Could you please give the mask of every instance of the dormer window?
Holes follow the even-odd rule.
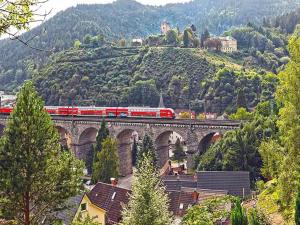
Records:
[[[111,198],[113,201],[116,195],[116,192],[114,192]]]
[[[179,209],[182,210],[184,206],[183,203],[180,203]]]

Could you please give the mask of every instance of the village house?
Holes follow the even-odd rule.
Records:
[[[80,216],[84,219],[88,214],[96,222],[106,225],[118,224],[122,218],[121,214],[122,210],[122,205],[129,203],[129,197],[131,190],[126,189],[116,186],[116,183],[112,182],[112,184],[107,184],[99,182],[95,186],[90,192],[85,194],[82,199],[80,203],[76,214],[73,220],[75,220]],[[185,214],[188,209],[193,205],[198,204],[198,200],[199,196],[196,192],[192,190],[188,191],[181,191],[173,190],[167,192],[170,200],[169,205],[169,209],[173,214],[177,221],[181,221],[181,219]]]
[[[220,37],[218,38],[221,42],[222,46],[221,47],[221,52],[229,53],[236,52],[238,50],[237,47],[237,40],[232,37],[228,36],[224,37]]]
[[[137,39],[132,39],[131,45],[134,46],[142,46],[143,44],[143,39],[139,38],[135,38]]]

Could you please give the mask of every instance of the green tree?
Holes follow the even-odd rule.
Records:
[[[77,38],[74,42],[74,48],[79,49],[81,47],[81,43]]]
[[[279,112],[280,118],[278,124],[279,126],[281,142],[284,144],[285,156],[282,160],[282,171],[280,171],[279,182],[283,204],[284,208],[291,208],[293,207],[293,202],[296,195],[296,191],[295,187],[298,185],[300,174],[300,141],[299,137],[300,131],[300,94],[299,90],[300,84],[300,70],[299,72],[300,64],[300,39],[299,34],[300,26],[297,26],[294,34],[289,42],[289,51],[291,60],[287,65],[285,70],[279,74],[280,82],[276,95],[277,100],[283,105]],[[290,209],[289,212],[293,211]]]
[[[116,140],[110,137],[107,137],[102,143],[102,148],[101,152],[98,152],[96,158],[97,156],[97,161],[100,162],[93,165],[93,183],[99,182],[110,183],[110,178],[117,178],[119,175],[119,162],[117,144]]]
[[[241,107],[242,108],[238,108],[236,113],[230,115],[229,118],[233,120],[251,120],[253,118],[253,114],[252,113],[247,111],[245,108]]]
[[[93,167],[97,167],[96,163],[97,164],[102,163],[98,161],[97,153],[98,154],[102,149],[102,144],[105,139],[109,136],[109,130],[107,127],[107,125],[104,119],[102,121],[96,137],[96,142],[91,148],[91,155],[90,153],[89,158],[87,161],[87,166],[89,174],[91,171],[92,173],[92,181],[96,183],[97,179],[95,176],[96,174],[93,173],[92,169]],[[92,164],[92,168],[91,167],[90,169],[90,164]]]
[[[92,219],[88,213],[87,217],[86,215],[85,218],[81,218],[83,217],[80,213],[77,219],[76,217],[76,220],[72,222],[72,224],[70,225],[103,225],[97,222],[95,222],[93,218]],[[59,225],[61,224],[56,224]]]
[[[123,219],[120,225],[171,225],[173,220],[173,219],[169,210],[169,201],[165,189],[162,185],[158,172],[155,167],[153,163],[152,156],[146,153],[145,153],[142,158],[140,163],[140,167],[134,175],[135,178],[132,185],[132,194],[130,195],[129,202],[125,207],[122,213]]]
[[[298,185],[298,190],[296,198],[296,202],[295,206],[296,204],[295,211],[295,221],[296,225],[300,225],[300,185]]]
[[[35,8],[40,6],[42,2],[43,1],[31,0],[17,0],[13,1],[5,0],[0,0],[0,36],[5,33],[10,34],[14,32],[15,32],[15,30],[25,30],[29,29],[31,24],[42,18],[42,17],[47,15],[40,15],[37,13]]]
[[[174,155],[172,156],[172,160],[176,161],[178,163],[183,162],[186,158],[186,154],[183,149],[183,146],[182,146],[179,138],[178,137],[175,143],[175,150],[173,152]]]
[[[247,111],[247,102],[243,89],[240,88],[238,91],[237,95],[236,106],[238,108],[245,108]]]
[[[135,166],[136,166],[137,162],[138,147],[138,145],[135,137],[133,142],[132,149],[132,165]]]
[[[170,45],[177,45],[178,43],[178,34],[176,30],[173,29],[169,30],[166,34],[166,43]]]
[[[276,140],[272,139],[270,139],[262,142],[259,148],[259,152],[261,156],[263,163],[263,165],[261,169],[261,172],[264,177],[268,179],[277,178],[280,174],[280,170],[282,162],[282,160],[284,157],[284,152],[282,148]]]
[[[204,44],[206,40],[210,38],[210,34],[208,30],[209,29],[205,29],[204,33],[201,34],[201,38],[200,43],[201,41],[201,47],[204,47]]]
[[[58,133],[49,115],[44,109],[44,105],[34,88],[31,82],[26,82],[21,89],[17,97],[17,102],[8,122],[3,136],[0,140],[0,207],[4,212],[8,212],[11,216],[21,224],[27,225],[36,224],[45,214],[64,202],[68,198],[77,194],[81,187],[81,178],[83,170],[83,164],[71,154],[61,150]]]
[[[245,210],[241,205],[241,204],[240,200],[236,200],[230,216],[231,224],[232,225],[248,225],[247,215]]]
[[[150,136],[146,133],[143,139],[141,147],[139,149],[137,157],[138,161],[137,160],[138,166],[139,168],[141,163],[145,155],[150,156],[153,161],[154,165],[158,166],[157,165],[157,155],[154,146],[153,142]]]
[[[183,39],[184,47],[187,47],[185,48],[189,47],[190,41],[189,33],[187,29],[185,29],[183,35]]]

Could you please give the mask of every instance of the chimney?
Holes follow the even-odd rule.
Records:
[[[192,194],[193,205],[194,203],[195,205],[198,201],[199,194],[195,189]]]
[[[111,185],[115,187],[116,185],[117,187],[118,182],[116,178],[110,178],[111,182]]]

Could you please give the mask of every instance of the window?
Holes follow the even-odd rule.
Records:
[[[87,209],[87,204],[86,203],[82,203],[81,206],[81,211],[86,211]]]
[[[180,203],[179,209],[182,210],[184,205],[182,204],[184,203]]]

